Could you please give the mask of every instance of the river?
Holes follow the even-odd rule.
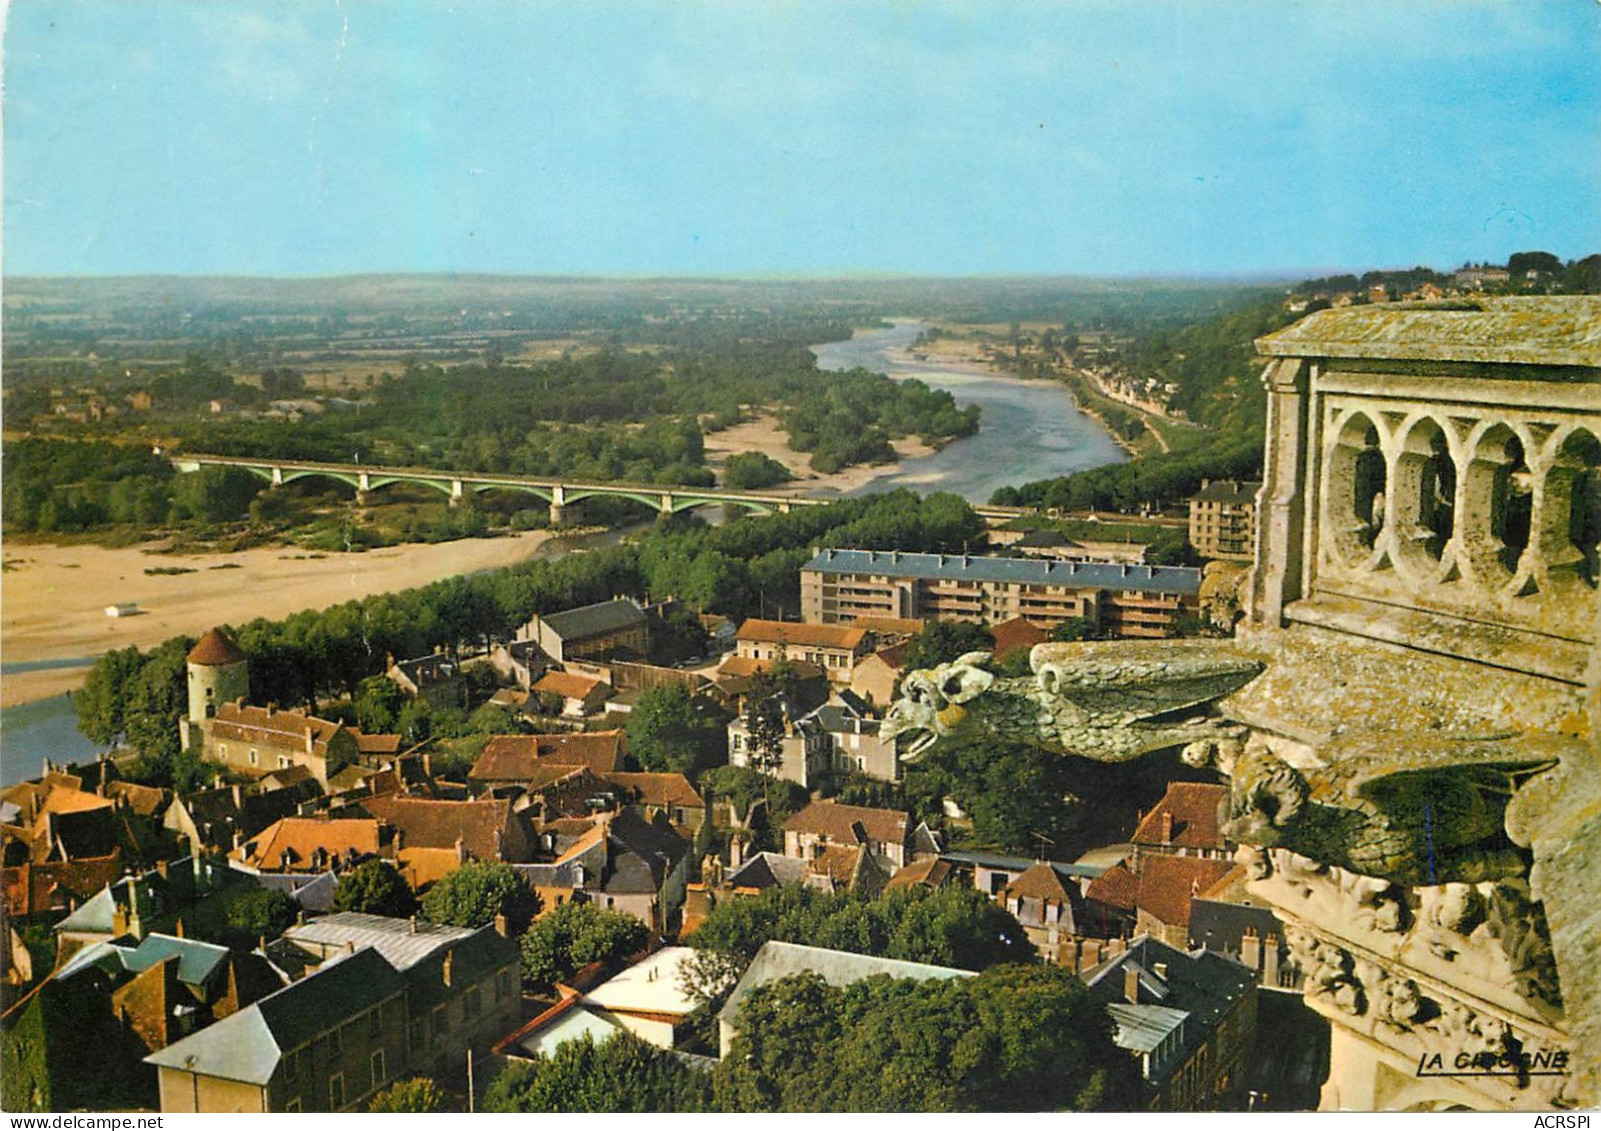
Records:
[[[909,486],[920,493],[948,490],[974,503],[987,503],[995,489],[1123,461],[1127,458],[1098,422],[1081,411],[1071,393],[1059,384],[1003,376],[971,363],[918,360],[908,350],[926,326],[915,320],[895,320],[890,328],[858,332],[851,340],[812,346],[821,369],[846,370],[857,366],[898,379],[919,378],[931,387],[952,393],[961,408],[974,403],[982,409],[978,435],[950,443],[938,452],[906,460],[850,494],[863,494]]]
[[[987,502],[997,488],[1121,461],[1126,457],[1095,420],[1080,412],[1072,395],[1060,385],[998,375],[973,364],[916,360],[907,350],[925,327],[914,320],[896,320],[891,328],[860,332],[850,340],[813,346],[820,368],[840,371],[858,366],[899,379],[917,377],[932,387],[951,392],[961,407],[976,403],[982,410],[979,432],[929,455],[908,459],[850,493],[856,495],[905,487],[924,493],[949,490],[975,503]],[[10,784],[38,773],[42,760],[64,761],[91,759],[100,749],[77,732],[71,698],[61,695],[0,710],[0,784]],[[593,548],[614,543],[623,533],[605,532],[545,543],[531,557],[554,558],[579,547]],[[4,673],[88,662],[80,660],[5,664]]]

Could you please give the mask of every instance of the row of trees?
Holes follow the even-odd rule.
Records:
[[[587,1037],[563,1044],[551,1055],[515,1064],[495,1080],[485,1097],[485,1110],[497,1112],[930,1112],[1130,1110],[1139,1104],[1140,1086],[1136,1061],[1113,1044],[1111,1018],[1071,973],[1053,966],[999,966],[971,978],[912,980],[875,976],[844,987],[830,986],[819,974],[796,975],[756,987],[740,1003],[739,1030],[729,1054],[708,1071],[624,1033],[597,1044]]]
[[[800,568],[816,544],[952,552],[978,537],[984,525],[967,504],[953,495],[922,498],[903,491],[709,528],[685,519],[649,533],[641,543],[444,580],[418,588],[351,601],[323,610],[306,610],[277,621],[258,617],[232,633],[250,661],[253,700],[314,708],[325,698],[354,698],[359,718],[402,725],[402,708],[377,696],[363,681],[384,671],[387,656],[416,656],[436,650],[481,649],[494,639],[504,639],[536,613],[548,614],[630,592],[677,598],[688,607],[738,617],[794,606]],[[184,658],[192,641],[176,638],[147,653],[127,649],[105,653],[94,666],[77,705],[80,730],[99,743],[121,736],[151,759],[177,758],[176,722],[186,705]],[[651,707],[677,720],[657,753],[646,742],[646,758],[687,765],[712,759],[710,734],[668,699]],[[450,730],[477,730],[471,722],[445,721]]]

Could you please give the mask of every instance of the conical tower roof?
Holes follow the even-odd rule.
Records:
[[[232,639],[218,628],[212,628],[206,632],[188,654],[187,659],[188,663],[204,666],[224,666],[243,662],[247,659]]]

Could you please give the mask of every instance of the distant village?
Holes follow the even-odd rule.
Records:
[[[959,849],[903,809],[839,801],[839,781],[898,783],[905,763],[879,729],[916,642],[931,624],[961,622],[988,628],[998,663],[1056,637],[1062,625],[1105,638],[1165,638],[1187,624],[1225,632],[1238,612],[1233,587],[1250,556],[1256,484],[1209,483],[1191,505],[1191,540],[1217,562],[1202,569],[1145,564],[1143,546],[996,530],[989,555],[819,549],[801,571],[801,621],[701,619],[714,653],[674,668],[647,662],[664,609],[625,596],[536,618],[480,656],[392,658],[386,676],[407,698],[464,707],[473,667],[493,671],[492,702],[545,732],[492,735],[465,773],[436,773],[431,746],[251,699],[251,663],[224,629],[209,630],[189,652],[181,743],[214,769],[210,786],[182,794],[123,781],[114,760],[55,767],[3,793],[7,1104],[48,1109],[130,1106],[172,1111],[362,1111],[396,1081],[428,1076],[469,1109],[485,1078],[569,1041],[626,1032],[703,1068],[727,1052],[753,987],[808,970],[839,986],[882,973],[919,979],[967,976],[971,970],[771,940],[719,997],[715,1041],[693,1020],[706,1001],[691,990],[695,932],[722,907],[791,887],[871,901],[903,891],[973,890],[1009,916],[1041,960],[1076,974],[1110,1015],[1151,1108],[1248,1107],[1283,1088],[1283,1102],[1315,1103],[1316,1043],[1303,1058],[1255,1057],[1258,1013],[1292,1015],[1301,979],[1275,915],[1249,896],[1221,828],[1225,785],[1174,781],[1153,808],[1129,813],[1131,837],[1067,859]],[[772,788],[720,791],[681,772],[644,772],[630,751],[629,717],[666,687],[727,740],[723,761],[797,797],[774,824]],[[526,932],[580,904],[627,919],[627,952],[562,964],[546,986],[530,984]],[[438,912],[498,877],[515,887],[464,915]],[[966,815],[947,798],[948,828]]]

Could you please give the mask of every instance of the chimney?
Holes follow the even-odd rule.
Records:
[[[230,789],[235,810],[243,808],[243,789],[242,785],[236,783],[231,786]]]
[[[453,950],[449,950],[445,954],[442,965],[442,974],[443,984],[448,987],[452,985],[453,957]]]
[[[1262,984],[1275,987],[1279,985],[1279,938],[1274,934],[1268,934],[1263,943],[1263,953]]]
[[[415,935],[418,931],[419,920],[417,914],[411,914],[409,921],[409,933]]]
[[[159,876],[164,880],[168,878],[169,874],[169,862],[164,859],[157,861],[156,870]]]
[[[1247,928],[1241,940],[1240,962],[1252,971],[1257,972],[1260,968],[1262,948],[1261,941],[1253,928]]]
[[[1153,963],[1153,970],[1157,978],[1166,983],[1168,976],[1168,964],[1164,962]]]
[[[1131,1004],[1139,1004],[1139,971],[1137,966],[1131,962],[1124,969],[1124,996],[1126,1001]]]
[[[504,938],[509,938],[509,927],[507,919],[504,913],[498,912],[494,918],[494,927],[497,934]]]
[[[1173,817],[1171,811],[1165,809],[1161,816],[1161,823],[1162,843],[1165,845],[1172,845],[1173,823]]]
[[[185,937],[183,919],[179,918],[175,921],[174,930],[175,936],[181,939]]]

